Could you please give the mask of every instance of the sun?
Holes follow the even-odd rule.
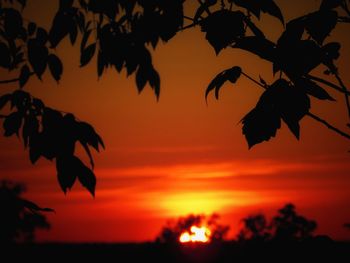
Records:
[[[211,231],[207,227],[203,226],[202,227],[192,226],[190,229],[190,231],[186,231],[181,234],[179,238],[180,243],[198,242],[202,243],[206,243],[210,241]]]

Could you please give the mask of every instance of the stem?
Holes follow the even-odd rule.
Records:
[[[4,80],[0,80],[0,84],[7,84],[16,82],[20,80],[20,78],[13,78],[15,79]],[[30,75],[31,76],[35,74],[34,72],[31,72]]]
[[[346,138],[350,140],[350,135],[345,132],[342,131],[329,123],[325,120],[310,112],[309,111],[306,115],[317,121],[321,123],[331,130]],[[266,90],[266,87],[262,84],[253,78],[246,74],[247,73],[242,72],[241,74],[243,75],[253,82]]]
[[[338,73],[336,73],[335,76],[338,81],[344,92],[345,100],[348,112],[349,120],[350,118],[350,105],[349,96],[345,94],[347,94],[349,92],[343,82]]]
[[[190,21],[194,22],[194,19],[190,17],[184,15],[183,17],[186,19],[190,20]]]
[[[347,95],[348,96],[350,96],[350,92],[346,90],[346,91],[342,88],[335,84],[321,78],[316,77],[311,75],[307,75],[308,78],[315,81],[322,83],[338,91]]]

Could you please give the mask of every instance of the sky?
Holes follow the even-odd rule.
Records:
[[[350,172],[349,154],[350,144],[344,139],[312,119],[305,117],[301,122],[301,138],[298,142],[283,124],[276,138],[258,145],[249,150],[241,129],[240,119],[253,108],[262,92],[260,88],[242,77],[235,85],[225,83],[218,102],[210,95],[207,106],[203,94],[209,82],[221,71],[236,65],[241,66],[244,72],[258,79],[260,75],[268,82],[273,81],[272,66],[255,56],[242,51],[226,49],[217,56],[198,27],[178,34],[167,44],[161,44],[153,54],[154,64],[161,76],[161,94],[158,102],[149,86],[139,95],[133,77],[126,78],[126,73],[119,74],[111,70],[98,79],[94,60],[88,67],[79,68],[79,47],[71,47],[67,38],[57,50],[64,63],[64,74],[59,84],[55,83],[49,74],[45,75],[42,82],[32,77],[25,89],[51,107],[67,112],[73,112],[79,119],[91,123],[104,139],[106,149],[100,153],[94,153],[97,180],[96,197],[92,198],[86,190],[77,183],[66,196],[58,185],[54,163],[43,159],[33,166],[20,140],[15,137],[8,138],[0,137],[0,178],[27,183],[28,191],[25,196],[42,206],[55,208],[56,213],[47,215],[52,227],[51,231],[38,233],[38,241],[91,242],[139,242],[153,240],[167,220],[193,213],[210,214],[217,211],[221,216],[221,222],[231,226],[230,237],[234,237],[242,224],[241,219],[246,215],[263,212],[269,217],[288,202],[294,203],[300,213],[319,222],[317,233],[329,235],[336,239],[350,239],[350,232],[343,228],[343,224],[350,221]],[[343,98],[331,90],[327,90],[339,103],[312,101],[312,111],[346,131],[347,118]],[[24,14],[39,23],[47,24],[56,8],[52,1],[31,0]],[[329,39],[340,39],[343,46],[338,64],[345,83],[350,85],[350,78],[347,72],[350,54],[350,39],[345,37],[348,27],[340,26]],[[287,20],[315,9],[319,5],[319,1],[287,1],[278,0]],[[277,19],[263,15],[260,25],[266,29],[270,38],[275,40],[284,28]],[[16,84],[1,86],[1,94],[18,88]]]

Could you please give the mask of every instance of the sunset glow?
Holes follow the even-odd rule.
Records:
[[[182,243],[197,242],[206,243],[210,241],[211,231],[207,227],[203,226],[202,227],[192,226],[189,232],[187,231],[184,232],[180,235],[179,240]]]

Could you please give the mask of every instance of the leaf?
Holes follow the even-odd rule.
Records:
[[[105,65],[105,61],[103,56],[101,52],[101,51],[98,52],[97,63],[97,67],[98,77],[100,78],[102,76],[104,69]]]
[[[343,0],[323,0],[320,7],[320,10],[328,10],[333,9],[338,7],[342,4]]]
[[[223,85],[227,80],[234,84],[238,80],[241,75],[242,71],[240,67],[236,66],[233,67],[218,74],[211,82],[206,90],[205,97],[206,101],[209,94],[212,90],[215,90],[215,95],[216,99],[219,99],[219,91]]]
[[[23,88],[25,84],[26,84],[29,79],[31,75],[31,74],[30,70],[27,64],[26,64],[21,68],[20,77],[19,75],[19,80],[20,88]]]
[[[91,29],[87,30],[85,33],[84,31],[83,37],[81,43],[81,48],[80,46],[81,53],[84,49],[85,50],[86,45],[90,35],[91,35],[92,30]]]
[[[12,8],[4,8],[1,10],[2,15],[3,27],[5,33],[7,37],[14,39],[21,33],[22,28],[23,24],[23,20],[21,14],[16,10]]]
[[[287,23],[285,31],[282,34],[278,40],[277,43],[279,47],[290,46],[294,44],[295,42],[299,42],[301,40],[304,33],[306,24],[305,19],[303,19],[297,18]]]
[[[283,79],[278,79],[267,91],[267,92],[278,109],[280,113],[283,120],[287,125],[296,138],[299,139],[299,133],[300,128],[299,126],[299,122],[308,112],[310,108],[310,100],[304,91],[294,86],[291,86],[287,81]]]
[[[82,67],[88,64],[94,55],[96,48],[96,43],[90,44],[87,48],[82,51],[80,61],[81,67]]]
[[[221,10],[215,12],[211,14],[200,22],[202,32],[206,32],[206,38],[215,50],[216,54],[217,54],[224,48],[230,45],[245,34],[244,15],[242,12],[238,11],[235,12],[226,10]]]
[[[330,42],[332,43],[328,43],[322,47],[322,51],[324,52],[324,60],[328,61],[331,60],[337,60],[340,56],[340,50],[341,46],[340,43],[336,42]]]
[[[2,110],[5,105],[9,102],[10,102],[12,98],[12,94],[5,94],[1,96],[0,99],[0,110]]]
[[[29,138],[35,134],[37,134],[39,131],[39,123],[37,119],[37,118],[32,115],[31,115],[24,117],[24,122],[22,132],[22,136],[25,149],[26,148],[28,144]]]
[[[76,41],[78,33],[78,27],[76,23],[70,28],[69,37],[70,41],[72,45],[74,45]]]
[[[149,73],[148,78],[149,83],[153,90],[154,90],[157,100],[159,100],[160,92],[160,78],[158,72],[152,67]]]
[[[56,81],[59,82],[60,79],[63,72],[63,66],[61,61],[56,55],[52,54],[50,54],[48,58],[48,64],[51,74]]]
[[[80,172],[78,174],[78,178],[81,184],[90,192],[93,197],[95,196],[96,180],[95,174],[92,171],[92,170],[87,167],[81,162]]]
[[[59,9],[67,9],[72,7],[74,1],[72,0],[60,0],[59,3]]]
[[[12,134],[17,134],[17,136],[22,123],[23,114],[17,111],[8,115],[5,119],[3,123],[3,127],[5,131],[4,134],[5,137],[8,137],[14,135]]]
[[[56,163],[57,177],[59,184],[61,188],[65,195],[67,192],[67,190],[70,190],[74,184],[79,172],[80,161],[77,157],[73,156],[61,156],[56,158]]]
[[[245,136],[246,140],[247,140],[249,149],[250,149],[255,145],[260,143],[264,141],[269,141],[271,138],[276,136],[277,131],[281,126],[281,122],[280,117],[278,113],[274,108],[269,105],[265,105],[261,98],[257,106],[245,116],[242,120],[243,128],[242,126],[242,131]]]
[[[48,52],[48,48],[41,43],[35,39],[30,39],[27,44],[28,48],[28,58],[31,65],[38,78],[41,79],[42,74],[45,72],[47,66]]]
[[[229,0],[229,2],[233,2],[234,3],[238,6],[242,7],[246,9],[250,12],[254,14],[257,18],[260,18],[261,6],[260,0]]]
[[[310,14],[307,19],[306,28],[307,32],[309,33],[312,38],[320,44],[322,44],[327,36],[328,36],[335,27],[337,23],[338,17],[338,15],[336,11],[330,10],[320,11]]]
[[[36,30],[37,26],[35,23],[31,22],[28,24],[27,31],[29,36],[35,35],[34,34]]]
[[[65,10],[61,10],[56,13],[56,14],[54,18],[53,23],[49,32],[49,38],[51,45],[52,48],[54,48],[73,30],[75,26],[76,28],[76,23],[74,19],[74,14],[71,9],[70,12],[69,12]]]
[[[248,36],[250,37],[245,37],[238,40],[237,41],[233,46],[235,48],[239,48],[250,52],[266,60],[270,61],[274,61],[276,55],[274,54],[276,53],[275,44],[265,38],[263,38],[255,36]]]
[[[147,82],[147,71],[145,66],[141,65],[140,65],[137,71],[136,76],[136,81],[137,87],[139,94],[143,90]]]
[[[36,204],[32,202],[25,199],[20,199],[21,203],[22,206],[25,207],[33,212],[56,212],[53,209],[49,208],[42,208],[40,207]]]
[[[36,39],[40,45],[45,45],[47,42],[49,37],[47,32],[44,28],[40,27],[37,28]]]
[[[299,79],[296,83],[297,86],[302,88],[310,95],[318,99],[322,100],[326,100],[335,101],[335,99],[330,96],[326,90],[321,87],[313,81],[305,78],[301,78],[303,79]]]
[[[41,135],[39,133],[35,133],[31,135],[29,139],[29,155],[31,163],[34,164],[37,162],[41,155],[42,151]]]
[[[264,34],[252,21],[249,17],[245,17],[244,20],[246,24],[250,29],[256,37],[262,38],[265,39],[265,35]]]
[[[277,4],[272,0],[260,0],[261,7],[260,5],[260,7],[262,12],[270,14],[270,15],[275,17],[279,19],[283,25],[284,23],[284,19],[281,11]]]
[[[78,139],[82,145],[86,144],[92,146],[97,151],[99,151],[99,143],[104,149],[104,145],[102,140],[93,127],[89,124],[85,122],[77,122],[77,128],[76,126],[78,137]]]
[[[10,51],[6,44],[2,42],[0,42],[0,67],[9,68],[11,64],[11,60]]]

